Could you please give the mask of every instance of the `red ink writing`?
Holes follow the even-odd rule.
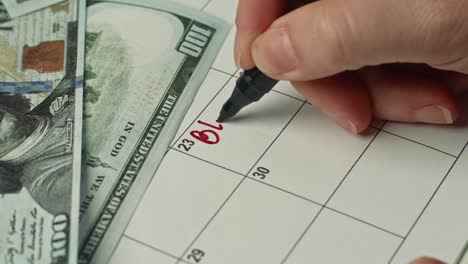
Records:
[[[224,128],[220,123],[216,126],[202,121],[198,121],[198,125],[199,124],[212,129],[206,129],[198,131],[199,130],[194,130],[190,132],[190,135],[194,138],[202,142],[210,145],[214,145],[219,143],[220,141],[220,137],[218,133],[214,130],[220,131],[224,129]]]
[[[225,128],[221,125],[223,124],[220,124],[217,126],[212,125],[202,121],[198,121],[199,124],[204,125],[217,130],[222,130]]]
[[[204,130],[200,131],[191,131],[190,134],[191,136],[200,141],[204,143],[212,145],[214,144],[218,144],[220,140],[220,139],[219,135],[215,132],[211,130]],[[214,138],[215,139],[210,139],[210,133]]]

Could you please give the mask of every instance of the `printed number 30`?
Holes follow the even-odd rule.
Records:
[[[259,179],[264,180],[266,177],[270,172],[270,170],[266,168],[262,167],[258,167],[256,172],[253,173],[254,178],[255,177],[258,177]]]

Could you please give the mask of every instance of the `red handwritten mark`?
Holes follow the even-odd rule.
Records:
[[[191,131],[190,134],[192,137],[204,143],[212,145],[218,144],[220,142],[220,138],[219,134],[215,131],[214,130],[216,130],[220,131],[224,129],[223,125],[219,124],[216,126],[202,121],[198,121],[198,124],[211,128],[212,129],[207,129],[199,131],[195,130]]]
[[[220,139],[219,135],[215,132],[211,130],[203,130],[201,131],[191,131],[190,134],[191,136],[200,141],[204,143],[212,145],[217,144],[219,143]],[[210,134],[216,139],[212,140],[210,138]]]
[[[199,124],[204,125],[217,130],[223,130],[224,128],[222,124],[218,124],[218,126],[215,126],[208,123],[202,121],[198,121]]]

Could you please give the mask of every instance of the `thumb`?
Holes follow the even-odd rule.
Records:
[[[309,4],[290,13],[276,20],[267,31],[258,37],[252,46],[252,55],[256,65],[269,76],[274,78],[301,81],[322,78],[348,70],[354,70],[366,66],[397,62],[416,63],[426,63],[436,68],[468,73],[468,52],[466,48],[468,41],[468,1],[436,1],[416,0],[412,1],[400,0],[391,1],[379,0],[357,0],[353,1],[327,0]]]
[[[411,264],[444,264],[444,263],[438,260],[431,258],[426,257],[422,257],[422,258],[417,259],[410,263]]]

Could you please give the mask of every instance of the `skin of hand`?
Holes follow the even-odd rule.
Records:
[[[290,81],[309,102],[344,128],[357,134],[367,129],[373,118],[396,121],[441,124],[452,124],[460,117],[460,95],[468,90],[468,0],[449,1],[445,0],[324,0],[306,4],[298,0],[239,0],[236,24],[235,59],[239,68],[249,69],[255,66],[272,78]]]
[[[446,264],[438,260],[430,258],[424,257],[422,258],[418,258],[420,259],[415,260],[409,264]]]

